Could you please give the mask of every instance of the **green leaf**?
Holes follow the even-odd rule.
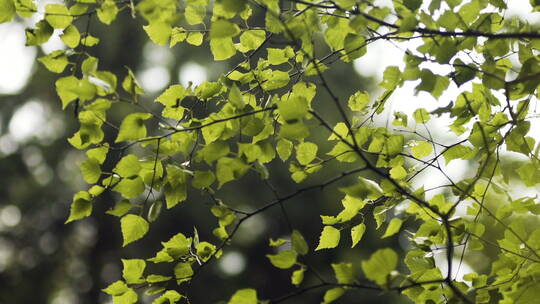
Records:
[[[295,96],[285,99],[280,99],[278,102],[278,111],[279,113],[285,121],[292,124],[303,118],[307,115],[309,109],[309,105],[307,99],[301,96]]]
[[[207,242],[201,242],[197,244],[196,245],[196,252],[199,258],[204,262],[208,261],[213,255],[217,258],[219,258],[221,254],[221,251],[216,252],[216,246]]]
[[[245,106],[245,102],[241,92],[235,84],[234,83],[230,90],[229,95],[229,102],[236,108],[240,110],[244,108]]]
[[[188,4],[186,8],[185,13],[186,20],[190,25],[194,25],[198,24],[203,23],[207,8],[208,1],[207,0],[204,0],[200,1],[193,1],[187,2]]]
[[[82,37],[81,44],[85,46],[90,47],[97,45],[99,43],[100,39],[91,35],[87,34],[83,39]]]
[[[376,222],[376,229],[379,229],[382,225],[386,219],[387,212],[387,208],[383,205],[379,205],[373,209],[373,215]]]
[[[112,215],[117,217],[121,217],[131,210],[132,206],[132,205],[129,200],[123,199],[118,201],[117,201],[114,206],[111,210],[106,211],[107,214]]]
[[[121,194],[125,198],[130,199],[135,198],[144,192],[145,186],[143,181],[141,177],[138,176],[134,178],[124,178],[117,183],[113,190]]]
[[[475,66],[470,64],[471,65],[465,65],[465,63],[459,59],[456,59],[454,62],[456,73],[456,74],[453,80],[459,86],[460,86],[469,81],[474,79],[476,76],[477,72]]]
[[[386,238],[398,233],[401,227],[403,222],[401,219],[397,218],[393,218],[388,225],[387,229],[384,234],[381,238]]]
[[[306,269],[303,267],[302,267],[299,269],[294,271],[291,276],[291,283],[294,285],[298,286],[303,282],[304,278],[304,274]]]
[[[354,111],[363,111],[368,104],[369,104],[370,100],[369,94],[366,92],[362,92],[358,91],[353,95],[349,98],[348,103],[350,109]]]
[[[407,8],[414,12],[415,11],[420,8],[421,4],[422,4],[422,0],[404,0],[403,3]]]
[[[83,178],[87,183],[91,184],[96,183],[99,179],[101,175],[101,170],[99,161],[93,158],[89,158],[80,164],[79,167],[83,176]]]
[[[348,25],[348,20],[344,18],[331,18],[327,24],[328,26],[324,33],[324,37],[328,45],[333,51],[342,49],[344,44],[344,40],[350,29]]]
[[[383,88],[387,89],[388,90],[394,90],[399,84],[400,86],[401,78],[401,73],[398,67],[394,66],[390,66],[385,69],[385,70],[383,74],[383,79],[381,83],[379,85]]]
[[[98,196],[105,191],[105,188],[101,186],[97,185],[93,185],[88,191],[89,194],[93,197],[94,197]]]
[[[138,215],[129,214],[122,217],[120,221],[123,240],[123,247],[131,243],[140,239],[145,236],[149,229],[149,225],[147,221]]]
[[[172,237],[166,242],[162,243],[164,249],[156,254],[156,257],[148,260],[155,263],[164,262],[171,262],[185,256],[189,253],[192,242],[192,238],[186,238],[183,234],[179,233]]]
[[[390,173],[390,177],[393,179],[398,180],[404,179],[407,175],[407,171],[401,166],[396,166],[391,169],[389,173]]]
[[[256,290],[252,289],[241,289],[236,291],[228,302],[227,304],[257,304],[258,302],[257,294]]]
[[[9,22],[14,18],[16,13],[15,6],[13,2],[13,0],[0,0],[0,24],[2,23]]]
[[[195,188],[202,189],[210,187],[215,180],[216,179],[214,174],[210,171],[195,171],[194,176],[192,183],[192,186]]]
[[[238,47],[239,51],[245,53],[249,51],[254,50],[260,47],[265,40],[266,38],[266,32],[263,30],[246,30],[240,37],[240,46]]]
[[[57,93],[62,101],[62,108],[64,109],[72,102],[77,99],[84,101],[92,99],[95,95],[96,91],[95,86],[89,82],[86,78],[79,79],[74,76],[67,76],[58,79],[55,84]]]
[[[293,145],[291,141],[284,139],[280,139],[277,144],[276,150],[281,160],[286,161],[289,157],[291,154]]]
[[[15,5],[17,14],[23,18],[27,18],[32,17],[35,12],[37,12],[37,7],[34,1],[32,0],[15,0],[17,1],[13,1]]]
[[[295,265],[297,258],[297,252],[290,250],[285,250],[273,255],[267,254],[269,255],[266,255],[272,264],[273,265],[278,268],[282,269],[286,269],[290,268]]]
[[[316,144],[309,142],[303,142],[296,146],[296,157],[298,161],[301,165],[307,165],[313,161],[316,158],[318,147]]]
[[[164,105],[168,107],[179,107],[180,102],[188,95],[188,92],[181,85],[177,84],[173,85],[172,85],[165,90],[161,95],[156,98],[156,102],[157,101]]]
[[[314,250],[329,249],[334,248],[338,246],[340,239],[340,231],[337,229],[331,226],[324,226],[323,230],[320,237],[318,247]]]
[[[360,223],[362,224],[357,225],[352,228],[351,229],[351,237],[352,243],[351,248],[354,248],[356,245],[362,238],[366,230],[366,226],[364,223]]]
[[[152,304],[173,304],[178,302],[182,297],[183,296],[176,291],[174,290],[167,290],[167,291],[153,301]]]
[[[40,20],[42,21],[37,22],[34,29],[25,29],[26,41],[26,45],[29,46],[36,45],[40,45],[48,41],[52,34],[54,30],[49,23],[45,20]]]
[[[230,147],[226,142],[222,141],[217,141],[206,145],[206,146],[199,150],[196,156],[197,161],[203,160],[210,165],[215,161],[223,157],[228,155],[230,151]]]
[[[288,73],[283,71],[266,69],[262,72],[260,76],[260,80],[262,83],[262,88],[267,91],[278,89],[283,87],[287,85],[290,81],[290,77]]]
[[[269,246],[274,247],[279,247],[285,245],[287,242],[287,240],[283,239],[277,239],[275,240],[271,238],[269,240]]]
[[[292,248],[299,254],[301,255],[305,255],[308,253],[309,249],[307,243],[301,233],[297,230],[293,230],[291,237]]]
[[[240,13],[241,12],[245,10],[247,0],[221,0],[217,2],[222,5],[224,11],[226,11],[232,14]]]
[[[291,123],[287,123],[281,126],[281,128],[279,134],[282,137],[288,139],[292,139],[301,140],[309,136],[310,132],[309,133],[309,129],[303,122],[298,121]]]
[[[165,22],[155,21],[146,26],[143,26],[143,28],[151,40],[155,43],[163,46],[169,44],[169,39],[171,35],[172,29],[171,25]]]
[[[223,88],[224,88],[222,84],[218,82],[203,82],[195,89],[195,93],[197,97],[204,101],[216,96],[217,95],[221,92]]]
[[[112,23],[116,18],[118,11],[119,11],[117,6],[116,5],[115,1],[111,0],[106,0],[101,3],[101,7],[97,10],[97,16],[99,20],[103,23],[108,25]]]
[[[151,274],[146,277],[146,281],[149,283],[156,283],[168,281],[172,278],[170,276],[166,276],[158,275]]]
[[[359,211],[365,207],[367,202],[361,199],[347,195],[341,202],[344,208],[336,217],[321,216],[323,220],[323,224],[330,225],[334,225],[334,224],[347,222],[354,218],[354,217],[358,215]]]
[[[424,91],[429,92],[434,98],[439,98],[444,91],[449,86],[449,81],[447,77],[439,76],[426,69],[422,69],[420,72],[421,83],[415,88],[415,92]]]
[[[194,272],[192,268],[190,263],[189,263],[179,262],[181,263],[177,263],[174,269],[175,278],[177,279],[177,283],[180,284],[180,283],[185,281],[189,281],[192,276],[193,276]]]
[[[129,288],[128,287],[123,281],[115,281],[109,285],[104,289],[102,290],[106,293],[110,295],[115,296],[121,295],[127,292]]]
[[[241,159],[235,158],[224,157],[219,159],[216,165],[216,174],[218,182],[220,187],[224,184],[231,181],[238,179],[246,173],[249,168],[249,166],[244,163]]]
[[[72,25],[68,25],[63,31],[63,33],[60,37],[63,42],[70,48],[74,49],[75,48],[79,45],[81,38],[80,32],[79,31],[76,26]]]
[[[516,171],[521,179],[527,187],[531,187],[539,183],[540,183],[540,170],[536,164],[531,162],[529,162],[515,170]]]
[[[180,27],[176,27],[172,28],[170,40],[169,45],[171,48],[177,44],[177,43],[185,41],[188,35],[188,34],[184,28]]]
[[[65,68],[69,63],[68,59],[63,50],[58,50],[54,51],[47,55],[42,57],[38,58],[38,61],[42,63],[48,70],[55,73],[59,73],[63,72]]]
[[[136,292],[132,289],[128,288],[126,292],[120,295],[114,296],[113,297],[113,303],[116,304],[135,304],[138,300],[138,296]]]
[[[139,162],[139,161],[138,157],[132,154],[130,154],[125,156],[118,162],[113,170],[113,172],[117,173],[118,174],[122,177],[126,177],[127,178],[137,176],[141,169],[142,168]]]
[[[146,137],[147,131],[145,126],[144,121],[151,118],[153,116],[149,113],[132,113],[125,117],[121,124],[119,132],[117,137],[115,141],[116,143],[129,140],[137,140]]]
[[[169,209],[175,206],[179,203],[184,201],[187,197],[187,191],[188,173],[180,168],[173,166],[169,165],[167,168],[168,177],[167,175],[167,182],[164,187],[166,205],[167,209]]]
[[[212,40],[216,39],[231,38],[239,34],[240,32],[240,28],[235,24],[223,19],[220,19],[213,22],[211,27],[210,34],[210,39]]]
[[[70,210],[70,214],[68,218],[65,223],[67,223],[78,220],[90,216],[93,208],[91,200],[89,193],[85,191],[81,191],[74,195]]]
[[[367,261],[362,261],[361,265],[364,273],[367,278],[375,282],[379,285],[384,285],[388,283],[388,277],[392,271],[394,271],[397,266],[398,262],[398,256],[391,248],[377,250]]]
[[[61,4],[47,4],[45,7],[45,19],[53,28],[58,29],[63,29],[70,25],[73,20],[73,18],[70,14],[69,10],[65,5]]]
[[[144,90],[141,87],[136,79],[134,74],[131,70],[131,69],[127,68],[128,73],[124,79],[122,83],[122,88],[127,92],[133,95],[138,94],[144,94]]]
[[[371,180],[361,177],[358,178],[358,183],[354,185],[349,187],[339,188],[339,190],[353,197],[358,198],[363,200],[367,198],[372,200],[376,200],[378,198],[382,196],[382,190],[379,185],[375,182]]]
[[[423,108],[421,108],[414,111],[413,116],[417,124],[418,123],[423,124],[427,123],[430,119],[430,114]]]
[[[147,218],[149,222],[153,222],[156,221],[160,214],[163,206],[163,202],[161,201],[156,201],[154,202],[153,202],[148,210]]]
[[[360,35],[353,34],[349,34],[345,37],[344,44],[344,51],[346,55],[344,58],[344,62],[349,62],[362,56],[366,54],[366,40],[364,36]]]
[[[354,282],[354,272],[353,265],[350,263],[341,263],[337,264],[331,264],[335,274],[335,276],[339,284],[350,284]]]
[[[456,145],[450,148],[443,153],[443,156],[445,160],[446,164],[455,159],[471,159],[476,154],[474,150],[472,148],[459,144],[461,145]]]
[[[345,290],[344,289],[340,287],[335,287],[337,288],[333,288],[326,291],[323,298],[323,304],[331,303],[333,302],[342,296],[345,292]]]
[[[198,32],[190,32],[187,37],[186,40],[189,44],[196,46],[200,46],[202,44],[204,36],[202,33]]]
[[[433,151],[433,146],[431,143],[424,141],[414,141],[411,145],[411,147],[412,155],[417,158],[422,158],[430,155]]]
[[[356,1],[354,0],[336,0],[335,2],[340,6],[338,7],[349,10],[350,9],[355,5],[356,5]]]
[[[143,274],[146,267],[146,262],[141,259],[122,259],[123,266],[123,270],[122,275],[125,280],[127,284],[137,284],[145,282],[145,279],[143,278]]]
[[[219,61],[225,60],[230,58],[236,54],[236,49],[233,42],[231,38],[216,38],[210,40],[210,48],[212,53],[214,57],[214,60]],[[188,43],[190,38],[188,36]]]
[[[273,65],[279,65],[289,61],[289,60],[294,54],[291,49],[290,53],[287,48],[285,49],[267,48],[268,56],[268,62]]]

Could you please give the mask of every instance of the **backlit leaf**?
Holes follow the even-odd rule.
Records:
[[[131,243],[140,239],[145,236],[149,229],[149,223],[141,217],[137,215],[131,214],[123,216],[120,220],[121,228],[123,240],[123,247]]]
[[[331,226],[324,226],[324,228],[321,234],[317,248],[314,250],[329,249],[334,248],[338,246],[340,239],[340,231],[337,229]]]

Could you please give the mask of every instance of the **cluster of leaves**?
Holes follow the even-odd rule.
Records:
[[[119,199],[108,213],[118,218],[125,246],[142,239],[163,213],[188,199],[188,188],[195,188],[215,197],[211,211],[217,223],[208,241],[201,241],[197,232],[175,234],[154,257],[123,260],[123,277],[104,289],[116,303],[137,303],[140,289],[155,297],[154,303],[175,303],[190,300],[182,291],[205,266],[219,258],[244,221],[271,208],[282,206],[305,192],[328,187],[351,176],[357,176],[352,184],[341,187],[343,211],[334,216],[321,215],[323,227],[318,245],[312,251],[299,230],[291,229],[290,239],[270,239],[270,246],[281,249],[267,256],[270,263],[279,269],[290,270],[294,292],[273,298],[248,287],[234,292],[228,303],[278,303],[316,289],[324,289],[323,303],[329,303],[356,289],[403,293],[416,303],[471,302],[534,303],[540,294],[540,228],[525,224],[525,218],[540,214],[538,199],[511,191],[516,178],[529,188],[540,182],[539,146],[529,134],[540,81],[540,35],[530,25],[517,19],[505,19],[506,2],[499,0],[437,0],[426,4],[417,0],[393,1],[393,8],[373,6],[372,1],[342,0],[327,1],[295,0],[139,0],[77,0],[70,4],[49,4],[39,13],[33,0],[0,0],[0,23],[41,14],[45,17],[26,31],[27,45],[41,45],[57,30],[68,49],[56,51],[38,59],[49,71],[61,74],[55,86],[63,108],[74,105],[81,128],[68,140],[75,148],[86,151],[87,159],[79,165],[89,189],[75,194],[67,223],[91,216],[95,200],[105,191],[117,192]],[[204,47],[208,46],[216,61],[230,60],[238,64],[217,80],[204,82],[194,88],[173,84],[154,100],[163,106],[160,114],[149,113],[142,104],[145,94],[129,67],[123,76],[99,69],[99,59],[91,56],[91,48],[100,41],[89,33],[92,17],[109,26],[123,12],[141,20],[149,39],[159,45],[177,46],[184,43]],[[385,70],[379,97],[360,91],[341,101],[326,80],[325,72],[337,60],[348,63],[366,54],[372,41],[390,42],[419,41],[419,47],[405,51],[403,69],[392,65]],[[282,195],[252,211],[237,210],[214,196],[222,186],[240,180],[251,169],[264,181],[270,176],[269,163],[282,162],[289,168],[292,180],[299,184],[329,167],[331,162],[344,163],[353,168],[317,185],[301,186],[293,193]],[[409,248],[403,257],[391,248],[379,248],[359,265],[363,274],[355,273],[356,266],[343,260],[331,265],[336,277],[330,280],[319,277],[320,284],[306,285],[303,278],[311,272],[303,257],[343,246],[356,247],[367,230],[383,230],[381,238],[396,237],[406,222]],[[394,112],[393,129],[373,125],[373,118],[384,112],[386,101],[407,82],[417,81],[416,92],[425,91],[437,99],[453,84],[461,91],[454,103],[431,112],[419,107],[411,117],[402,112]],[[469,273],[458,281],[453,275],[457,265],[453,261],[487,248],[496,254],[487,273]],[[436,142],[426,125],[434,116],[449,116],[456,141],[450,145]],[[478,162],[475,172],[465,179],[454,180],[444,173],[449,163],[458,159]],[[447,180],[435,189],[412,186],[420,173],[429,168],[440,171]],[[128,103],[134,109],[118,126],[107,120],[107,112]],[[500,164],[502,153],[516,153],[525,159],[519,167],[504,171]],[[342,119],[334,124],[318,109],[323,102],[331,102]],[[434,252],[443,249],[446,254],[444,273],[435,265]],[[316,134],[325,131],[332,148],[326,151],[316,141]],[[160,263],[170,265],[168,273],[155,273],[153,265]],[[266,47],[269,39],[282,39],[284,48]],[[427,64],[447,67],[449,74],[436,74]],[[371,212],[377,227],[368,227],[364,220]],[[106,141],[104,126],[116,135],[114,141]],[[488,195],[497,195],[497,206],[487,205]],[[160,127],[149,136],[147,127],[152,123]],[[329,50],[324,56],[316,56],[315,48]],[[114,162],[113,170],[105,170],[105,161]],[[485,235],[487,229],[502,232],[497,235]],[[202,105],[207,112],[203,116],[195,110]],[[350,235],[350,242],[341,240],[343,233]],[[425,125],[427,136],[416,129]],[[438,188],[442,193],[431,195]]]

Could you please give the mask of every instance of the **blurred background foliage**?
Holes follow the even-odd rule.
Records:
[[[191,234],[196,224],[201,239],[215,240],[212,234],[216,219],[209,213],[212,199],[208,194],[191,190],[188,200],[178,207],[163,213],[142,242],[120,249],[122,243],[118,219],[104,213],[117,198],[111,192],[104,195],[96,202],[92,218],[65,225],[72,195],[86,186],[76,165],[83,159],[83,152],[75,150],[66,141],[77,129],[73,108],[62,111],[54,89],[55,76],[34,60],[63,46],[57,37],[41,48],[24,48],[24,24],[20,22],[0,25],[2,60],[11,60],[7,44],[20,47],[14,51],[24,55],[18,70],[12,73],[23,80],[9,87],[0,83],[0,175],[2,182],[0,189],[0,303],[108,303],[111,299],[100,291],[121,276],[121,258],[149,257],[160,247],[160,242],[179,232]],[[214,62],[208,48],[196,48],[183,45],[170,49],[152,44],[142,32],[139,19],[133,19],[127,14],[121,14],[113,26],[104,26],[95,20],[91,21],[90,32],[101,39],[100,44],[89,49],[89,53],[100,59],[100,68],[124,76],[126,65],[134,71],[147,93],[141,104],[158,113],[159,106],[152,99],[170,84],[195,85],[205,80],[215,80],[233,66],[234,62]],[[229,297],[232,291],[248,287],[258,288],[262,298],[275,297],[293,290],[288,272],[280,271],[273,267],[262,253],[271,253],[267,238],[277,238],[288,234],[289,228],[279,208],[250,219],[241,229],[223,257],[207,269],[190,284],[192,303],[212,303]],[[341,197],[334,186],[320,191],[312,191],[286,204],[286,211],[294,227],[302,232],[312,249],[316,246],[322,225],[318,214],[332,215],[338,213]],[[369,228],[360,245],[354,249],[341,248],[330,253],[319,252],[308,261],[317,275],[332,277],[330,263],[335,260],[348,260],[356,266],[372,252],[374,242],[378,242],[377,247],[391,247],[401,252],[406,246],[406,235],[382,240],[375,236],[381,233]],[[250,178],[259,173],[251,172],[240,182],[227,184],[218,194],[230,206],[254,209],[273,199],[272,190],[258,178]],[[351,66],[336,61],[326,74],[332,87],[342,100],[357,90],[374,90],[376,82],[361,75]],[[357,303],[360,298],[365,303],[407,303],[406,298],[391,294],[381,294],[365,291],[348,292],[339,303]],[[299,187],[291,180],[288,168],[274,161],[269,167],[271,173],[270,182],[281,194],[290,193]],[[330,161],[326,170],[308,180],[308,184],[320,183],[346,169]],[[334,109],[324,93],[320,92],[314,100],[320,110],[330,114]],[[493,252],[493,248],[488,248],[470,262],[480,272],[490,265],[482,262],[483,257]],[[322,291],[318,291],[304,298],[305,303],[319,303]],[[328,133],[312,134],[312,140],[324,145]],[[125,113],[117,111],[108,119],[117,125]],[[504,160],[503,165],[511,169],[513,160]],[[372,216],[366,218],[367,227],[373,227]],[[76,24],[81,28],[87,24],[84,17]],[[104,130],[111,138],[115,134],[105,126]],[[275,47],[283,46],[280,41],[272,41]],[[328,50],[316,50],[322,55]]]

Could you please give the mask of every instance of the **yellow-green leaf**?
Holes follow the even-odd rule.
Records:
[[[320,236],[319,243],[316,249],[314,250],[329,249],[334,248],[338,246],[340,239],[340,231],[337,229],[331,226],[325,226]]]
[[[257,304],[258,302],[257,294],[256,290],[252,289],[241,289],[236,291],[228,302],[227,304]]]
[[[352,228],[351,229],[351,237],[352,243],[351,248],[355,247],[357,243],[361,240],[366,230],[366,226],[364,223],[360,223],[362,224],[357,225]]]
[[[61,29],[65,28],[70,25],[73,20],[73,18],[70,13],[68,9],[65,5],[61,4],[47,4],[45,7],[45,19],[53,28],[57,29]]]
[[[55,73],[59,73],[63,72],[65,68],[69,63],[68,58],[65,53],[61,50],[56,50],[58,51],[54,51],[47,55],[42,57],[38,58],[38,61],[42,63],[48,70]]]
[[[278,268],[283,269],[287,269],[295,265],[297,258],[297,252],[290,250],[285,250],[276,254],[270,255],[266,255],[272,264],[273,265]]]
[[[70,48],[74,49],[75,48],[79,45],[81,37],[79,30],[73,25],[69,25],[63,30],[63,34],[60,37],[63,42]]]
[[[143,274],[146,267],[146,262],[141,259],[122,259],[123,269],[122,275],[125,280],[127,284],[136,284],[145,282],[145,279],[143,278]]]
[[[367,261],[362,261],[361,265],[364,273],[367,278],[375,282],[379,285],[385,285],[388,281],[388,277],[391,272],[394,271],[397,266],[398,262],[398,256],[393,250],[389,248],[377,250]]]
[[[81,219],[89,216],[92,212],[93,207],[89,193],[85,191],[81,191],[74,195],[70,210],[70,214],[66,222],[67,223]]]
[[[0,0],[0,24],[3,23],[11,21],[15,16],[16,12],[16,9],[13,0]]]
[[[424,141],[414,141],[412,145],[411,146],[412,155],[417,158],[421,158],[425,157],[429,155],[433,152],[433,147],[431,143]]]
[[[163,22],[157,21],[151,23],[148,25],[143,27],[147,34],[153,42],[159,45],[167,45],[172,32],[172,28],[170,24]]]
[[[149,229],[149,225],[147,221],[141,217],[133,214],[129,214],[122,217],[120,221],[122,234],[123,238],[123,247],[131,243],[140,239],[145,236]]]
[[[296,157],[298,161],[301,165],[306,165],[310,163],[316,158],[318,147],[316,144],[309,142],[304,142],[299,144],[296,148]]]
[[[401,219],[397,218],[393,218],[388,225],[388,226],[382,238],[386,238],[398,233],[401,227],[403,222]]]
[[[115,141],[116,143],[128,140],[137,140],[146,137],[147,132],[146,127],[144,121],[152,117],[151,113],[131,113],[122,121],[118,135]]]

